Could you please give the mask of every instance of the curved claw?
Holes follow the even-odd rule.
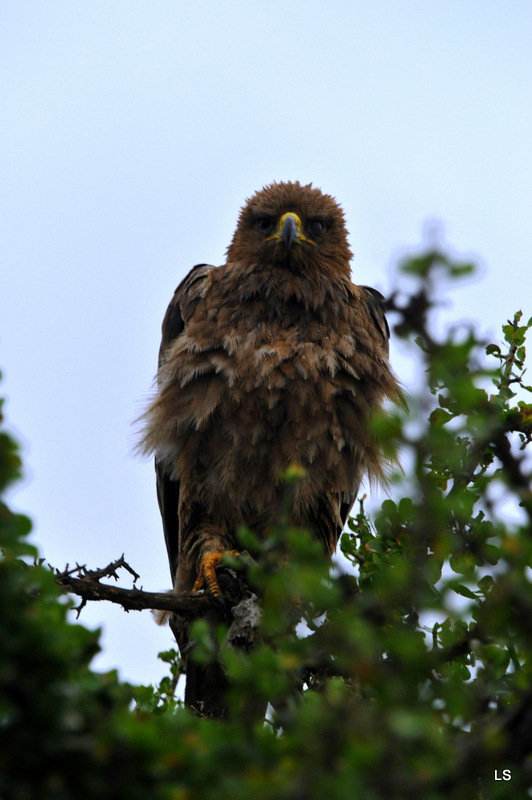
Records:
[[[191,591],[196,592],[201,591],[205,586],[211,599],[225,611],[226,605],[216,575],[216,567],[220,565],[227,554],[234,557],[239,555],[239,552],[235,550],[228,550],[228,551],[208,553],[202,557],[199,568],[197,578]]]

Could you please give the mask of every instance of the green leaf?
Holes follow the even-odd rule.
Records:
[[[465,552],[451,555],[449,563],[452,570],[456,573],[466,575],[472,574],[474,572],[476,565],[475,557],[471,552],[467,551]]]
[[[476,270],[476,266],[472,263],[458,263],[450,265],[450,274],[455,277],[460,277],[474,273]]]
[[[478,585],[480,591],[486,596],[491,590],[495,584],[494,578],[490,575],[487,575],[479,580]]]
[[[463,584],[459,584],[453,583],[452,586],[453,591],[460,595],[469,599],[476,600],[477,598],[476,594],[469,588]]]

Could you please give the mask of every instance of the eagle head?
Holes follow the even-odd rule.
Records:
[[[274,268],[278,267],[289,268],[296,272],[335,272],[348,276],[350,271],[349,264],[352,254],[349,248],[343,210],[334,198],[309,184],[304,186],[297,182],[274,182],[257,192],[249,198],[241,210],[236,230],[227,252],[227,262]]]

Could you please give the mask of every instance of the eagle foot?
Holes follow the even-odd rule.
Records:
[[[227,611],[227,607],[220,588],[216,574],[216,568],[222,563],[225,556],[239,557],[240,553],[234,549],[221,552],[209,553],[203,556],[200,562],[197,578],[192,589],[193,592],[199,592],[205,587],[210,598],[225,611]]]

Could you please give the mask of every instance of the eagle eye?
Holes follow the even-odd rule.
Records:
[[[317,237],[321,235],[325,230],[327,226],[325,221],[321,218],[310,218],[307,222],[307,226],[309,233],[313,236]]]
[[[260,214],[255,216],[253,222],[253,227],[260,232],[266,234],[270,232],[273,229],[275,220],[273,216],[264,214]]]

